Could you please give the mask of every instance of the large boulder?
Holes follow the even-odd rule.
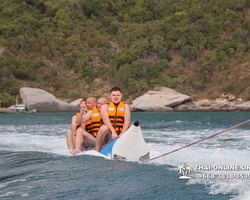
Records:
[[[72,102],[70,102],[70,105],[79,106],[81,100],[82,100],[84,99],[80,98],[76,100],[75,100]]]
[[[23,87],[21,88],[20,89],[20,93],[23,103],[26,104],[28,110],[36,109],[38,113],[39,112],[77,112],[79,107],[75,105],[71,105],[58,99],[53,95],[41,89],[35,88]]]
[[[174,111],[170,108],[172,108],[181,104],[185,102],[193,100],[188,96],[166,87],[161,87],[154,91],[149,91],[143,95],[135,99],[132,103],[131,108],[136,111],[136,110],[145,111],[155,111],[155,110],[159,111],[159,109],[163,111],[163,112],[170,111]]]

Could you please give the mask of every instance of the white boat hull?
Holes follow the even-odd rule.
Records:
[[[94,148],[86,150],[79,154],[77,155],[83,155],[81,154],[99,156],[103,157],[107,159],[121,160],[128,161],[141,161],[149,159],[149,152],[145,141],[142,134],[141,129],[139,125],[139,122],[135,122],[119,139],[109,141],[109,143],[105,145],[101,148],[100,152],[96,152]]]

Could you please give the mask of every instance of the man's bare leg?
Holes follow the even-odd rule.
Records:
[[[95,145],[96,139],[93,135],[88,133],[89,132],[84,131],[83,134],[83,140],[84,140],[83,144],[88,147],[94,147]]]
[[[95,146],[96,146],[96,151],[98,151],[99,152],[102,145],[105,139],[109,140],[111,138],[111,134],[108,127],[106,125],[102,125],[99,130],[97,134]]]
[[[81,147],[83,143],[83,132],[84,130],[80,128],[80,129],[77,130],[76,135],[76,142],[75,149],[73,153],[73,155],[75,155],[82,152]]]
[[[77,130],[76,141],[76,147],[74,151],[73,150],[73,155],[75,155],[82,152],[82,148],[81,150],[83,144],[85,144],[87,146],[94,146],[95,144],[95,137],[90,134],[84,130],[80,128],[80,129]]]
[[[66,139],[67,145],[69,149],[71,154],[72,154],[73,151],[75,146],[74,144],[73,133],[71,132],[67,132],[66,135]]]
[[[73,142],[74,149],[76,146],[76,135],[72,134]]]

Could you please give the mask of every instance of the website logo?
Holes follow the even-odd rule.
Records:
[[[178,178],[180,179],[189,179],[191,178],[190,175],[193,170],[193,168],[189,166],[185,163],[181,163],[178,167],[177,169],[177,173],[179,173],[183,175]]]

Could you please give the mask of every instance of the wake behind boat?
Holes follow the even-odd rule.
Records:
[[[140,126],[138,121],[137,121],[119,138],[114,140],[112,139],[106,144],[102,146],[100,152],[98,152],[93,148],[86,149],[81,153],[76,155],[84,155],[82,154],[89,155],[100,156],[109,159],[117,160],[130,161],[143,161],[149,159],[150,155],[145,141],[142,134]]]

